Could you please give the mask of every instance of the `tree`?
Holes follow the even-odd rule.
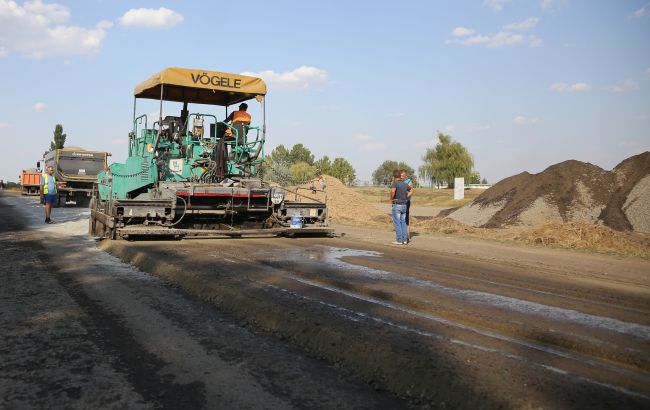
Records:
[[[356,178],[356,174],[355,170],[351,164],[345,159],[341,157],[334,158],[334,160],[330,168],[330,175],[340,180],[345,184],[349,186],[354,182]]]
[[[326,175],[331,175],[331,170],[332,164],[328,156],[323,156],[322,158],[314,162],[313,166],[314,166],[317,175],[328,174]]]
[[[471,184],[479,184],[481,183],[480,174],[476,171],[472,171],[470,174],[468,179],[467,180],[468,182],[466,183]]]
[[[316,161],[310,150],[302,144],[296,144],[289,150],[282,145],[278,145],[265,160],[263,170],[265,178],[283,185],[290,185],[301,184],[312,179],[317,175],[324,174],[334,176],[349,185],[353,183],[356,177],[355,171],[351,164],[343,158],[335,158],[333,163],[327,155]]]
[[[292,148],[290,152],[290,158],[292,163],[305,162],[310,165],[314,165],[314,156],[309,149],[302,144],[295,144]]]
[[[481,184],[488,184],[488,182],[486,178],[484,176],[481,181]]]
[[[290,169],[291,178],[295,184],[301,184],[307,182],[315,177],[315,172],[314,167],[304,161],[300,161],[293,164]]]
[[[272,162],[279,163],[294,163],[291,160],[291,156],[290,151],[281,144],[276,147],[271,153],[269,157]]]
[[[372,177],[373,183],[376,185],[389,185],[393,180],[393,170],[399,170],[404,169],[413,180],[415,186],[416,183],[414,173],[414,169],[407,164],[403,162],[399,162],[390,160],[386,160],[373,172]]]
[[[427,149],[425,154],[422,158],[425,163],[419,169],[420,176],[431,181],[432,183],[437,184],[446,182],[449,187],[453,187],[454,178],[459,177],[464,177],[467,182],[477,178],[480,180],[480,176],[476,171],[475,176],[472,175],[474,162],[472,156],[466,148],[458,142],[455,142],[450,136],[438,133],[439,143],[433,148]]]
[[[50,150],[60,149],[64,148],[65,143],[67,135],[63,133],[63,128],[61,124],[56,124],[54,132],[53,141],[52,141],[50,146]]]

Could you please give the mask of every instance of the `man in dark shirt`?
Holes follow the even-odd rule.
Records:
[[[407,226],[407,236],[409,243],[411,238],[410,231],[410,209],[412,197],[410,195],[407,202],[405,222]],[[407,172],[404,168],[400,170],[401,175],[401,179],[413,189],[414,188],[413,179],[409,177]]]
[[[396,241],[392,243],[399,245],[404,245],[408,244],[408,233],[407,226],[405,222],[407,205],[407,202],[413,191],[410,186],[401,179],[401,174],[399,170],[395,170],[393,173],[394,181],[391,187],[390,196],[392,207],[392,217],[396,235]]]

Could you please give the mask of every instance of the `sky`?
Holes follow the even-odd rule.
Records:
[[[0,0],[0,138],[5,156],[0,163],[0,179],[16,181],[22,169],[32,167],[49,147],[55,125],[61,123],[67,135],[66,145],[111,152],[112,163],[125,160],[127,135],[132,126],[134,86],[167,66],[258,75],[267,81],[267,154],[274,146],[302,143],[317,156],[346,157],[355,168],[359,181],[370,181],[372,172],[385,160],[404,161],[417,170],[427,149],[435,146],[438,131],[452,136],[473,154],[476,170],[491,183],[523,171],[536,173],[553,164],[573,158],[610,169],[629,156],[650,150],[650,2],[641,0],[577,0],[337,1],[248,1],[244,2],[143,0],[27,1]],[[151,115],[157,111],[156,101],[139,100],[137,112]],[[224,107],[196,106],[198,111],[225,117]],[[260,105],[253,100],[250,110],[255,124],[261,123]],[[178,104],[164,104],[164,113],[178,115]]]

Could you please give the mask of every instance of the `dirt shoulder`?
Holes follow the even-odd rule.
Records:
[[[414,234],[412,241],[406,248],[414,250],[444,255],[452,255],[472,260],[484,261],[505,266],[525,267],[564,276],[568,275],[577,280],[594,280],[601,279],[633,288],[642,283],[647,283],[650,276],[650,261],[641,258],[625,257],[571,250],[532,246],[515,242],[501,242],[496,240],[431,233]],[[394,232],[386,228],[366,228],[358,226],[335,224],[336,233],[349,240],[382,245],[390,244],[394,239]]]

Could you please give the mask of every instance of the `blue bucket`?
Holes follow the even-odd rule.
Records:
[[[290,222],[290,228],[294,228],[297,229],[303,228],[303,217],[301,216],[292,216]]]

